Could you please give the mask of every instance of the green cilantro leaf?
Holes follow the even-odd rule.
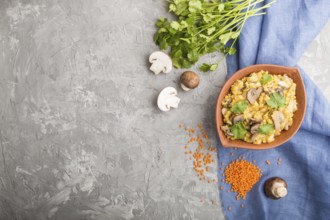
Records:
[[[285,105],[285,98],[281,96],[278,92],[277,92],[270,94],[270,99],[266,101],[269,106],[276,109],[277,108],[279,108]]]
[[[189,2],[189,6],[188,10],[191,12],[196,12],[201,10],[202,9],[202,5],[201,1],[197,0],[192,0],[190,1]]]
[[[215,71],[217,69],[218,65],[217,63],[210,66],[210,71]]]
[[[175,12],[177,8],[175,4],[170,4],[169,7],[169,12]]]
[[[274,130],[274,125],[272,124],[263,124],[265,125],[260,125],[258,129],[258,132],[261,134],[267,135],[273,132]]]
[[[208,35],[210,35],[217,29],[214,27],[212,27],[208,29],[207,32]]]
[[[231,111],[235,113],[235,114],[242,113],[245,111],[248,106],[248,102],[245,100],[237,102],[236,103],[232,105],[231,110]]]
[[[262,85],[263,85],[271,81],[272,81],[272,76],[268,74],[263,74],[260,81]]]
[[[224,4],[219,4],[218,7],[218,11],[220,12],[224,10],[225,6]]]
[[[204,63],[200,66],[200,70],[204,72],[205,72],[209,71],[211,66],[208,64]]]
[[[200,70],[204,72],[211,71],[215,71],[217,69],[218,65],[218,63],[212,64],[212,65],[204,63],[200,66]]]
[[[246,128],[244,127],[243,122],[241,122],[234,124],[231,128],[231,132],[234,136],[235,139],[244,139],[244,137],[247,132]]]
[[[181,29],[181,25],[176,21],[172,21],[171,23],[171,27],[176,30],[180,30]]]

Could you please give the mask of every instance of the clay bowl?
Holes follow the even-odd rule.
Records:
[[[303,121],[306,109],[306,94],[304,84],[302,78],[298,69],[294,67],[287,67],[274,65],[264,64],[255,65],[244,68],[238,71],[229,78],[226,82],[221,90],[220,94],[218,98],[216,109],[216,120],[217,130],[222,146],[227,147],[234,147],[252,149],[258,150],[261,149],[268,149],[276,147],[283,144],[292,138],[298,130],[301,125]],[[276,136],[274,141],[270,143],[260,144],[255,144],[249,143],[239,140],[231,140],[227,138],[221,128],[223,124],[223,120],[221,112],[222,106],[222,101],[227,93],[228,93],[231,86],[235,81],[249,75],[254,72],[258,72],[262,70],[267,71],[271,74],[287,74],[296,84],[296,94],[297,104],[298,110],[294,114],[292,127],[291,125],[287,131],[283,130],[279,136]]]

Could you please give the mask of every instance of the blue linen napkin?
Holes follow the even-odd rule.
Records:
[[[234,192],[226,192],[231,187],[221,181],[223,170],[219,170],[219,185],[223,187],[220,193],[224,212],[227,219],[242,219],[246,220],[251,219],[255,220],[264,219],[275,220],[294,219],[330,219],[330,105],[322,93],[303,71],[302,72],[307,94],[307,111],[302,126],[295,136],[288,142],[276,148],[268,150],[255,150],[224,148],[218,143],[218,166],[224,168],[221,163],[228,164],[238,156],[244,155],[248,161],[256,160],[256,164],[264,171],[261,179],[247,195],[245,200],[236,201]],[[267,15],[251,18],[247,21],[239,38],[236,54],[227,58],[228,77],[241,68],[255,64],[275,64],[289,66],[295,66],[306,48],[319,32],[328,20],[330,16],[330,0],[279,0],[267,10]],[[269,177],[278,176],[284,178],[288,184],[288,195],[280,200],[271,200],[264,195],[263,188],[264,183]],[[282,159],[281,165],[277,164],[278,157]],[[270,161],[270,165],[265,164],[266,159]]]

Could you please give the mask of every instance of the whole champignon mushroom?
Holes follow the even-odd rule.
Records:
[[[282,198],[286,196],[288,192],[287,189],[288,186],[285,180],[279,177],[274,177],[269,179],[265,182],[264,189],[265,195],[271,198],[276,200]]]
[[[234,124],[240,122],[242,122],[244,119],[242,114],[241,114],[234,116],[232,119],[232,123]]]
[[[165,73],[169,73],[172,69],[172,61],[170,57],[166,54],[160,51],[156,51],[151,54],[149,58],[149,62],[152,63],[150,70],[156,74],[156,75],[162,72]]]
[[[251,134],[255,134],[258,133],[258,130],[260,126],[260,123],[255,123],[257,124],[252,125],[250,129]]]
[[[180,80],[181,86],[183,90],[188,91],[195,88],[199,85],[200,80],[198,75],[194,72],[190,71],[186,71],[181,75]]]
[[[250,103],[250,104],[254,104],[259,97],[263,89],[262,88],[262,87],[257,88],[259,89],[254,88],[250,89],[247,94],[247,98]]]
[[[175,88],[171,87],[167,87],[163,89],[158,96],[157,103],[158,106],[160,110],[165,111],[169,111],[171,107],[173,108],[177,108],[181,99],[176,96],[177,95],[177,91]]]
[[[275,130],[279,130],[281,129],[281,125],[285,118],[284,117],[283,113],[279,111],[274,111],[272,115],[273,123],[274,121]]]

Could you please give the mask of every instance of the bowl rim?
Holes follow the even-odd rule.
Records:
[[[240,69],[229,77],[224,84],[221,89],[217,100],[216,109],[216,123],[218,136],[220,140],[221,145],[226,148],[231,147],[243,148],[247,149],[260,150],[269,149],[277,147],[287,142],[296,134],[304,120],[307,105],[306,94],[304,83],[299,70],[297,67],[293,67],[283,66],[271,64],[256,64]],[[240,140],[231,140],[227,138],[223,132],[220,127],[220,119],[222,122],[222,115],[220,110],[222,106],[222,99],[223,93],[227,94],[231,86],[235,81],[244,77],[254,72],[263,70],[265,71],[269,71],[269,69],[276,69],[279,71],[270,74],[275,74],[280,75],[287,74],[288,72],[296,74],[295,81],[297,85],[296,92],[299,85],[301,88],[301,95],[302,99],[300,104],[297,100],[301,113],[301,117],[295,127],[295,129],[290,131],[291,125],[288,131],[281,131],[286,133],[288,137],[287,138],[276,141],[276,137],[273,142],[269,143],[256,144],[248,143],[244,141]],[[234,80],[237,76],[239,78]]]

